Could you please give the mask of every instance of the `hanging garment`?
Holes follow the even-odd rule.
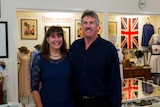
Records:
[[[29,96],[30,94],[30,71],[29,67],[30,63],[30,52],[26,54],[27,53],[19,52],[18,53],[18,58],[17,56],[18,60],[17,58],[19,66],[18,73],[18,83],[19,87],[18,85],[19,92],[19,96]]]
[[[146,23],[143,27],[142,36],[142,40],[141,45],[144,46],[148,46],[149,41],[151,37],[154,33],[154,28],[152,24],[148,24]]]

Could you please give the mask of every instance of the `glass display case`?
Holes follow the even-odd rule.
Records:
[[[144,81],[134,78],[128,78],[123,80],[122,89],[122,106],[120,107],[160,107],[160,86],[154,84],[149,82]]]

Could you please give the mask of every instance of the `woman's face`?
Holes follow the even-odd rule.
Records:
[[[61,47],[63,43],[63,39],[62,35],[59,35],[58,32],[53,32],[53,34],[52,32],[48,38],[47,36],[47,41],[49,44],[50,49],[56,49],[56,50],[61,48]]]

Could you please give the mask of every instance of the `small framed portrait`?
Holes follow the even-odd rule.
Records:
[[[75,30],[76,34],[74,35],[76,35],[75,39],[79,39],[83,37],[84,36],[81,24],[81,21],[79,20],[75,20]]]
[[[160,45],[158,45],[154,44],[156,45],[151,45],[151,51],[152,55],[160,55]]]
[[[35,19],[21,19],[21,39],[28,40],[36,40],[38,38],[37,31],[37,20]]]

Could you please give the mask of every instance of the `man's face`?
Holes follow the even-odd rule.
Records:
[[[84,34],[84,36],[88,38],[93,38],[91,37],[97,36],[98,30],[99,30],[99,26],[96,25],[96,19],[92,17],[88,16],[85,16],[83,19],[82,23],[82,27]]]

